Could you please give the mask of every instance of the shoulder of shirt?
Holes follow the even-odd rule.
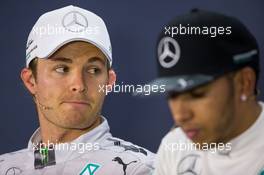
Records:
[[[178,128],[175,128],[171,130],[163,137],[162,142],[170,143],[174,143],[179,141],[184,142],[189,142],[188,138],[185,135],[181,129],[182,128],[176,127]]]
[[[178,161],[180,161],[181,158],[188,154],[190,154],[190,150],[185,149],[187,145],[192,143],[186,136],[184,132],[183,132],[181,128],[174,128],[166,134],[163,138],[158,151],[156,164],[156,169],[171,167],[177,165]],[[158,162],[163,162],[161,163],[157,163]],[[170,171],[169,168],[168,171]]]
[[[29,149],[25,148],[17,151],[1,154],[3,155],[0,155],[0,161],[3,159],[11,158],[15,157],[24,153],[27,153],[29,151],[27,150]]]
[[[28,149],[23,149],[16,151],[8,153],[7,153],[0,155],[0,174],[2,173],[1,170],[3,170],[4,167],[7,167],[17,162],[18,161],[25,160],[25,153],[26,155],[28,153]]]
[[[143,166],[147,167],[148,168],[153,169],[154,160],[155,158],[155,154],[148,150],[142,147],[127,141],[123,140],[119,138],[113,137],[108,137],[105,142],[105,143],[102,144],[101,149],[110,151],[114,154],[118,155],[122,157],[126,157],[132,160],[137,160],[138,162],[138,166],[142,167]]]

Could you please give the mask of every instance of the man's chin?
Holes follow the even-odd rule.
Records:
[[[73,115],[68,117],[66,116],[57,124],[65,128],[69,128],[70,130],[70,128],[74,129],[75,128],[77,129],[82,128],[83,124],[84,126],[86,122],[87,124],[87,119],[82,116],[76,116],[78,115],[73,116]]]
[[[87,114],[85,115],[73,115],[65,118],[66,123],[65,121],[64,125],[70,128],[81,129],[86,129],[92,127],[97,123],[98,123],[97,121],[98,117],[88,117],[91,115]]]
[[[196,149],[203,151],[207,151],[211,149],[215,149],[215,146],[216,148],[218,143],[212,139],[203,139],[197,140],[199,139],[195,139],[191,141],[193,142],[192,143],[195,145]]]

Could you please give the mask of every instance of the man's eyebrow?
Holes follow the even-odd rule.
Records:
[[[212,82],[209,82],[209,83],[202,85],[198,86],[198,87],[191,90],[190,92],[192,93],[201,92],[208,91],[210,88],[212,84]]]
[[[59,61],[68,63],[72,63],[73,62],[72,59],[64,57],[56,57],[49,59],[52,61]]]
[[[88,63],[92,63],[100,61],[98,62],[101,62],[104,66],[106,63],[105,59],[103,59],[99,57],[95,57],[97,56],[90,58],[88,61]]]

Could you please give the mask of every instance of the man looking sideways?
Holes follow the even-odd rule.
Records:
[[[105,175],[110,174],[119,175],[137,175],[150,174],[152,170],[153,154],[149,151],[135,145],[112,136],[106,119],[101,115],[101,111],[105,96],[105,92],[99,91],[99,86],[106,85],[109,87],[115,83],[116,75],[112,67],[112,53],[110,40],[107,29],[102,19],[93,13],[81,8],[73,6],[68,6],[63,8],[46,13],[39,18],[28,37],[26,55],[26,66],[21,72],[21,78],[28,91],[32,94],[36,107],[39,119],[40,127],[32,136],[28,144],[28,148],[16,152],[3,155],[0,158],[0,174],[6,174],[10,173],[21,174],[59,174],[90,174]]]

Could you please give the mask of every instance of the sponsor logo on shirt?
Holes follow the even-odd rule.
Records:
[[[23,172],[20,168],[16,167],[11,167],[10,169],[9,167],[5,173],[5,175],[18,175],[22,173]]]
[[[258,175],[264,175],[264,169],[263,170],[262,169]]]
[[[116,157],[111,161],[115,161],[119,164],[123,166],[123,169],[124,175],[126,175],[126,172],[127,166],[133,163],[137,163],[137,161],[132,161],[128,163],[124,163],[122,159],[120,157]]]
[[[80,175],[94,175],[97,170],[101,167],[101,165],[93,163],[90,163],[86,165],[81,172]]]
[[[181,159],[178,165],[178,171],[177,169],[179,175],[201,175],[201,170],[199,166],[199,162],[200,156],[195,154],[190,154],[186,156]]]
[[[146,157],[147,155],[147,151],[142,148],[137,147],[133,145],[126,145],[122,144],[119,140],[109,138],[106,140],[113,141],[115,146],[123,147],[125,150],[126,151],[130,151],[138,153],[141,153],[145,155]]]

